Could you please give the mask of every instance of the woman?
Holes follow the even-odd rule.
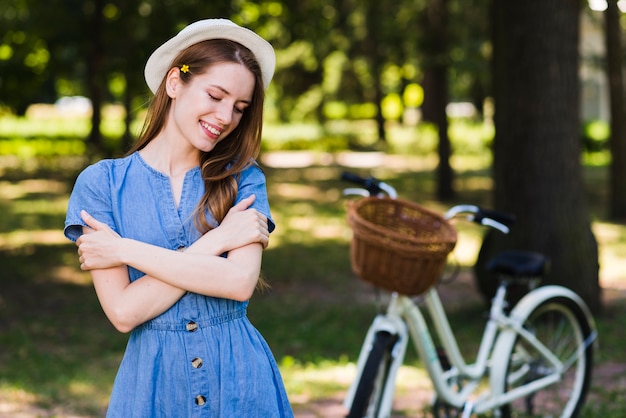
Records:
[[[276,362],[265,341],[245,316],[248,301],[259,281],[262,252],[274,227],[269,210],[264,175],[254,161],[260,149],[264,92],[274,73],[275,58],[272,46],[253,32],[222,18],[194,22],[156,50],[146,63],[145,78],[154,95],[140,139],[125,158],[101,161],[85,169],[79,176],[71,194],[64,233],[77,244],[81,269],[90,271],[99,301],[112,324],[121,331],[132,333],[115,381],[107,414],[108,417],[293,417]]]

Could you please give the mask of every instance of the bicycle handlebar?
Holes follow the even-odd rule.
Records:
[[[463,214],[467,214],[466,219],[475,223],[496,229],[506,234],[508,234],[510,226],[515,223],[515,216],[509,213],[481,208],[475,205],[458,205],[449,209],[444,216],[448,220]]]
[[[397,191],[392,186],[373,177],[366,178],[350,172],[343,172],[341,175],[341,179],[358,185],[362,187],[362,189],[346,189],[343,194],[353,194],[367,196],[379,196],[385,194],[394,199],[397,198]],[[362,190],[366,190],[367,194],[362,192]]]
[[[503,212],[481,208],[475,205],[458,205],[449,209],[444,215],[445,219],[449,220],[457,216],[465,214],[467,220],[478,224],[496,229],[506,234],[509,232],[509,228],[515,221],[515,216],[511,214]],[[393,199],[397,198],[397,192],[392,186],[373,177],[366,178],[350,172],[344,172],[340,175],[342,180],[361,186],[360,188],[349,188],[344,190],[344,194],[349,195],[372,196],[379,196],[386,195]]]

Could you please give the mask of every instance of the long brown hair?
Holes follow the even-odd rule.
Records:
[[[260,150],[261,142],[264,96],[265,96],[260,67],[252,52],[237,42],[223,39],[212,39],[195,44],[182,51],[171,64],[169,68],[188,66],[188,71],[179,73],[183,83],[189,83],[194,75],[202,74],[215,64],[227,62],[242,64],[251,71],[255,78],[255,87],[250,105],[246,108],[239,124],[229,135],[218,143],[212,151],[200,153],[200,166],[205,186],[205,192],[196,209],[195,219],[197,228],[203,233],[217,226],[210,223],[205,215],[207,211],[220,223],[234,203],[238,191],[237,178],[239,173],[253,163]],[[141,134],[128,154],[142,149],[164,129],[168,113],[171,107],[171,98],[166,94],[164,73],[164,78],[151,101]]]

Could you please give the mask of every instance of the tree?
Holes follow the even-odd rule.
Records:
[[[39,14],[31,12],[32,7],[28,0],[10,0],[0,2],[0,50],[0,104],[7,107],[19,115],[24,115],[29,105],[35,102],[52,102],[56,99],[54,81],[47,69],[56,58],[49,50],[46,34],[50,23],[40,22],[37,18]]]
[[[492,4],[493,46],[493,88],[496,112],[494,119],[496,131],[494,143],[494,203],[496,208],[517,214],[518,221],[509,236],[492,234],[485,241],[479,257],[479,266],[499,249],[518,248],[542,252],[551,259],[551,269],[544,282],[563,285],[573,290],[583,297],[593,311],[598,311],[601,306],[598,276],[598,254],[597,243],[591,230],[582,178],[579,104],[580,100],[578,71],[579,65],[579,23],[581,4],[575,1],[565,2],[555,0],[501,1],[494,0]],[[477,267],[479,287],[487,296],[493,292],[493,282]]]
[[[395,77],[384,77],[389,68],[400,69],[416,55],[415,47],[417,32],[416,11],[424,3],[413,0],[387,3],[371,0],[364,1],[344,0],[338,2],[339,21],[343,36],[347,67],[350,72],[343,78],[349,83],[349,79],[356,80],[358,84],[350,86],[357,94],[352,95],[362,102],[371,103],[376,107],[375,121],[377,128],[377,141],[383,145],[387,138],[385,116],[383,110],[383,102],[386,96],[391,93],[400,94],[406,80],[384,80],[388,78],[407,78],[401,71],[395,71]]]
[[[486,23],[486,3],[482,0],[466,0],[460,3],[453,0],[429,0],[420,15],[419,56],[423,73],[424,99],[422,110],[423,121],[431,122],[437,127],[439,139],[438,144],[438,157],[436,193],[438,199],[442,201],[450,201],[457,195],[454,186],[455,174],[450,162],[453,152],[451,141],[448,134],[448,117],[446,109],[449,102],[454,99],[469,100],[475,103],[478,111],[482,113],[482,103],[487,93],[484,85],[490,74],[485,67],[486,58],[483,51],[483,45],[487,42]]]
[[[88,45],[86,61],[87,65],[87,91],[92,104],[91,131],[88,140],[88,144],[90,144],[94,150],[101,151],[104,149],[102,134],[100,129],[102,118],[101,111],[105,97],[106,86],[104,82],[104,78],[103,69],[106,51],[103,38],[104,14],[103,16],[104,0],[94,0],[90,4],[89,13],[83,23],[87,32]]]
[[[425,93],[423,109],[424,120],[435,124],[438,130],[438,152],[439,160],[437,168],[437,199],[444,201],[449,201],[454,197],[455,193],[453,185],[454,175],[450,162],[450,158],[452,154],[452,148],[448,132],[448,121],[446,109],[449,99],[449,81],[448,77],[449,63],[448,6],[447,0],[430,0],[426,9],[423,13],[422,20],[423,35],[422,52],[424,59],[424,89]]]
[[[613,219],[626,220],[626,166],[626,127],[624,97],[623,64],[622,60],[623,52],[621,40],[620,15],[616,0],[609,0],[607,9],[604,13],[605,21],[605,33],[607,57],[607,65],[606,69],[609,82],[610,108],[611,115],[610,126],[610,142],[611,160],[609,180],[609,217]]]

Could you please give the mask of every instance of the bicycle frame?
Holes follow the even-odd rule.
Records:
[[[467,364],[459,348],[436,288],[431,289],[422,297],[436,332],[448,355],[452,368],[444,371],[431,334],[430,329],[420,308],[410,297],[392,293],[386,313],[377,316],[369,329],[357,363],[357,369],[360,373],[375,335],[379,331],[386,331],[399,336],[392,353],[392,363],[386,380],[391,384],[386,385],[380,401],[381,416],[388,416],[392,406],[396,374],[403,362],[409,337],[413,340],[416,349],[426,368],[437,395],[447,403],[464,411],[463,417],[469,417],[471,413],[483,413],[499,407],[515,399],[523,397],[560,379],[563,371],[570,366],[561,362],[539,341],[522,327],[522,321],[534,308],[550,297],[561,296],[571,298],[582,308],[593,327],[593,318],[580,298],[572,292],[560,286],[546,286],[530,292],[523,298],[510,315],[504,314],[506,284],[499,287],[494,298],[475,361],[471,364]],[[506,340],[520,336],[540,352],[554,368],[554,372],[540,380],[518,387],[512,391],[496,393],[487,389],[478,390],[482,379],[489,376],[491,388],[507,387],[503,384],[505,365],[505,358],[491,358],[491,354],[499,352],[498,347],[506,344]],[[344,403],[345,407],[351,404],[355,389],[351,386]],[[467,380],[463,386],[456,387],[456,378]],[[595,330],[586,344],[592,344],[596,336]],[[585,347],[581,347],[576,355],[581,356]]]
[[[344,405],[353,414],[361,414],[363,407],[379,411],[375,418],[389,418],[392,407],[397,373],[403,363],[408,341],[411,338],[433,384],[438,401],[445,407],[452,407],[462,412],[462,418],[469,418],[471,414],[492,411],[498,416],[509,413],[513,401],[523,398],[528,401],[532,394],[560,381],[575,362],[576,393],[563,412],[569,415],[577,410],[587,391],[593,351],[587,349],[598,339],[594,320],[584,301],[572,291],[561,286],[534,287],[543,273],[532,265],[526,274],[509,276],[505,272],[494,296],[474,363],[466,364],[435,286],[421,296],[433,328],[447,355],[451,367],[445,370],[420,306],[409,296],[392,293],[385,313],[378,314],[369,328],[357,361],[357,375],[347,394]],[[544,313],[557,312],[565,317],[575,336],[576,345],[567,354],[570,358],[561,358],[534,333],[526,322],[536,311],[540,319]],[[514,220],[513,215],[484,209],[473,205],[458,205],[449,209],[443,217],[448,220],[461,216],[477,224],[490,227],[506,234]],[[397,193],[393,187],[372,177],[366,179],[350,173],[343,173],[341,178],[362,187],[343,191],[347,195],[396,197]],[[529,284],[529,292],[507,313],[506,292],[510,280],[522,280]],[[513,350],[520,360],[513,368],[511,361]],[[542,370],[537,376],[525,381],[527,375],[537,370]],[[533,356],[529,363],[527,355]],[[540,368],[532,369],[538,363]]]

